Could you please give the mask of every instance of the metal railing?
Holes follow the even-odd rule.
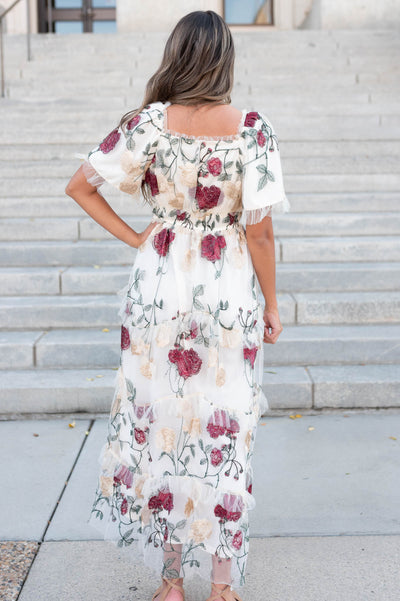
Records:
[[[4,58],[3,37],[4,39],[3,27],[4,17],[22,0],[15,0],[11,5],[0,14],[0,68],[1,90],[1,97],[5,97],[5,86],[4,63]],[[31,40],[30,5],[30,1],[26,0],[27,18],[27,60],[30,61],[32,57],[31,56]]]

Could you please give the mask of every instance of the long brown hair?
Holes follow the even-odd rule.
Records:
[[[230,95],[233,85],[235,52],[232,36],[229,28],[221,16],[213,11],[194,11],[184,16],[175,26],[166,43],[162,60],[160,66],[147,83],[144,98],[141,106],[124,114],[121,119],[119,124],[122,129],[127,122],[143,110],[147,105],[158,101],[176,103],[184,105],[213,104],[231,103]]]

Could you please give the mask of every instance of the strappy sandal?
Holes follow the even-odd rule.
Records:
[[[162,577],[162,580],[167,583],[167,586],[165,587],[162,585],[156,590],[152,598],[152,601],[159,595],[160,595],[157,601],[164,601],[172,588],[174,588],[181,592],[184,601],[185,601],[185,595],[184,590],[182,586],[165,577]]]
[[[214,596],[210,597],[208,601],[214,601],[220,598],[224,599],[225,601],[229,600],[225,594],[229,589],[230,591],[230,585],[227,585],[222,589],[217,588],[214,584],[215,583],[211,583],[212,589],[212,593],[215,592]],[[233,597],[235,601],[242,601],[242,600],[238,593],[234,591],[232,591]]]

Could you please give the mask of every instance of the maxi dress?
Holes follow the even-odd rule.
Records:
[[[86,157],[83,170],[89,182],[99,188],[105,181],[143,202],[142,187],[147,186],[155,227],[137,250],[127,285],[120,291],[121,352],[108,424],[108,436],[99,454],[100,474],[88,523],[102,533],[104,539],[141,554],[144,564],[167,578],[197,574],[210,581],[213,556],[231,559],[231,587],[244,585],[249,544],[249,512],[254,506],[252,460],[258,418],[269,406],[262,388],[264,321],[258,286],[246,240],[245,227],[274,213],[291,210],[283,185],[278,140],[270,121],[261,112],[244,110],[236,135],[216,137],[196,137],[167,130],[166,109],[170,103],[150,103],[123,128],[117,126]],[[180,570],[170,567],[173,560],[164,560],[163,548],[181,550]]]

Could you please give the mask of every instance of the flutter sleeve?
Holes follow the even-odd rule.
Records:
[[[140,198],[141,187],[146,171],[156,153],[158,127],[156,115],[145,110],[135,116],[122,128],[118,125],[94,148],[86,155],[75,155],[83,160],[83,171],[88,182],[99,189],[106,182],[119,190],[136,198]]]
[[[281,213],[290,211],[290,203],[286,196],[284,187],[278,139],[273,127],[269,120],[260,112],[248,112],[245,118],[244,127],[244,140],[245,146],[244,151],[242,196],[243,212],[242,219],[245,225],[250,225],[260,222],[265,216],[270,216],[274,213]]]

